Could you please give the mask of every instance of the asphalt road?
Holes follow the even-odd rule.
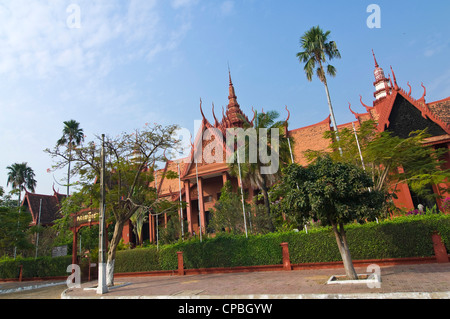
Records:
[[[61,293],[68,287],[65,285],[56,285],[58,286],[53,286],[36,289],[6,294],[0,294],[0,299],[61,299]]]

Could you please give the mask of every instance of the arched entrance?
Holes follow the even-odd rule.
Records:
[[[97,209],[87,208],[80,211],[76,213],[71,215],[72,217],[72,224],[70,228],[73,233],[72,259],[72,265],[79,265],[79,261],[77,257],[77,253],[78,233],[82,227],[90,227],[99,224],[99,210]],[[88,271],[90,274],[90,262],[88,262]],[[72,269],[72,273],[74,273],[75,269]]]

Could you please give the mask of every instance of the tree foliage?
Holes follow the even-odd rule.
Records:
[[[295,164],[289,165],[284,171],[282,186],[284,196],[281,203],[287,216],[291,215],[295,218],[300,218],[305,222],[310,219],[318,221],[323,225],[328,225],[332,226],[348,277],[356,280],[356,274],[353,266],[344,228],[345,223],[356,221],[363,222],[367,220],[374,220],[380,213],[385,200],[383,192],[373,190],[373,183],[371,177],[360,168],[348,163],[334,161],[328,156],[317,158],[315,162],[306,167]]]
[[[306,156],[311,161],[320,156],[328,153],[336,161],[350,163],[364,168],[372,178],[375,190],[382,190],[395,197],[398,184],[406,182],[413,191],[423,197],[432,198],[439,195],[430,192],[430,185],[445,187],[443,183],[450,178],[450,170],[443,169],[443,155],[448,149],[436,149],[425,145],[426,141],[429,136],[426,129],[412,132],[408,138],[404,139],[397,136],[388,131],[380,132],[376,131],[376,123],[372,120],[362,122],[356,133],[351,129],[345,128],[340,130],[340,143],[335,140],[333,132],[326,132],[323,137],[331,140],[330,151],[307,151]],[[342,155],[337,151],[340,146],[343,151]],[[358,142],[361,150],[359,154]],[[442,193],[447,189],[441,189]]]
[[[248,122],[246,118],[239,116],[244,123],[243,128],[246,130],[254,130],[254,135],[250,134],[243,143],[238,145],[234,154],[236,161],[232,161],[229,165],[231,175],[239,177],[239,168],[241,171],[243,183],[248,185],[255,189],[260,189],[263,195],[265,208],[268,215],[272,217],[268,190],[274,183],[280,180],[282,167],[289,162],[289,146],[287,138],[285,134],[286,121],[276,120],[280,116],[276,111],[263,112],[259,113],[254,110],[254,121]],[[270,157],[275,162],[265,163],[261,160],[261,153],[269,149]],[[271,165],[277,166],[273,171],[265,174],[264,169]],[[278,137],[272,136],[272,130],[278,134]],[[273,232],[274,228],[272,224],[270,227]],[[250,160],[253,155],[256,160]],[[266,136],[262,133],[267,132]],[[238,138],[237,143],[240,143]]]
[[[174,125],[164,126],[156,124],[140,130],[136,130],[132,133],[123,133],[115,137],[106,136],[104,143],[106,158],[105,184],[106,196],[106,209],[108,221],[114,223],[114,233],[109,243],[108,260],[108,285],[113,285],[113,273],[116,249],[120,241],[124,224],[140,209],[155,214],[161,214],[178,209],[178,205],[158,197],[155,188],[150,186],[153,181],[156,168],[156,163],[164,161],[164,149],[177,149],[178,141],[175,136],[178,126]],[[79,201],[76,205],[88,205],[92,207],[98,207],[100,198],[100,186],[97,180],[101,172],[101,159],[102,139],[98,137],[96,141],[92,141],[84,145],[72,148],[72,160],[75,164],[71,170],[71,175],[78,174],[80,177],[81,193]],[[67,161],[66,152],[57,145],[53,150],[46,150],[51,156],[58,160],[55,167],[60,167]]]
[[[227,181],[221,191],[221,195],[219,200],[211,210],[212,217],[208,226],[210,232],[220,233],[221,232],[226,232],[236,234],[244,234],[245,230],[241,192],[239,188],[234,192],[230,181]],[[247,228],[250,233],[259,234],[267,233],[271,231],[274,223],[273,218],[267,211],[264,205],[246,202],[244,203],[246,218]]]

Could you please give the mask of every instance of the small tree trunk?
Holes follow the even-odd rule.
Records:
[[[347,278],[351,280],[357,280],[358,278],[352,262],[350,251],[347,243],[346,236],[344,229],[343,224],[339,224],[339,230],[336,223],[333,223],[332,226],[336,239],[343,263]]]
[[[122,231],[124,226],[124,222],[120,220],[116,222],[112,239],[109,246],[108,254],[107,267],[106,272],[107,286],[110,287],[114,285],[114,268],[116,252],[117,247],[122,237]]]
[[[271,212],[270,203],[267,186],[265,184],[265,179],[264,182],[262,186],[262,190],[264,199],[264,202],[268,216],[269,216],[269,225],[270,231],[274,231],[275,230],[274,227]]]

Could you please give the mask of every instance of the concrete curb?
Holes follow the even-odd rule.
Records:
[[[7,289],[0,289],[0,295],[5,294],[7,294],[19,292],[32,290],[37,289],[54,286],[67,284],[65,280],[64,282],[60,282],[48,283],[37,284],[26,286],[13,288]]]
[[[196,295],[158,296],[110,296],[104,295],[84,297],[74,296],[69,296],[65,293],[68,289],[61,294],[61,299],[131,299],[178,300],[182,299],[199,300],[214,300],[253,299],[269,299],[273,300],[288,299],[450,299],[450,291],[446,292],[408,292],[386,293],[345,294],[283,294],[273,295],[269,294],[253,295]]]

